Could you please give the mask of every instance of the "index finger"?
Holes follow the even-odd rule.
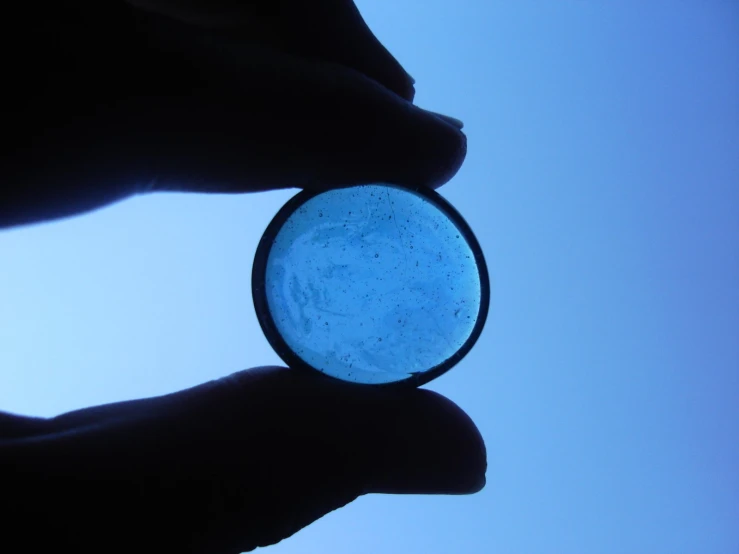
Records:
[[[354,69],[378,82],[404,99],[412,101],[414,94],[413,79],[370,30],[352,0],[282,0],[277,2],[273,0],[214,0],[206,2],[199,0],[128,0],[133,4],[143,9],[156,12],[201,28],[215,30],[221,38],[229,38],[236,43],[252,44],[257,43],[307,59],[316,59],[342,65]]]

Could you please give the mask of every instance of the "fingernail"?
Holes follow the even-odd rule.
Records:
[[[460,120],[456,118],[446,115],[435,112],[429,111],[427,112],[439,118],[461,130],[464,126],[464,123]]]

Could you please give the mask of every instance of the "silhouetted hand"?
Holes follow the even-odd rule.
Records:
[[[79,213],[134,194],[155,190],[239,192],[288,187],[320,188],[335,185],[387,181],[438,186],[450,178],[464,161],[466,138],[454,125],[411,105],[413,82],[365,26],[350,0],[258,0],[242,2],[186,0],[178,13],[192,21],[194,6],[201,5],[212,14],[202,19],[213,24],[198,26],[111,0],[72,0],[53,4],[15,3],[4,16],[6,25],[0,39],[3,55],[3,156],[0,165],[0,227]],[[180,5],[174,0],[137,0],[144,4]],[[220,6],[230,27],[216,28]]]
[[[1,541],[20,534],[29,551],[66,547],[72,552],[170,552],[235,553],[275,543],[327,513],[367,493],[472,493],[484,486],[485,456],[483,442],[469,418],[451,402],[428,390],[394,391],[345,383],[284,368],[261,368],[247,371],[168,396],[86,409],[47,420],[25,420],[26,440],[9,441],[2,449],[3,494],[2,504],[17,511]],[[19,514],[30,515],[33,519],[19,522]]]
[[[288,187],[318,188],[381,181],[439,186],[452,177],[463,161],[467,143],[457,123],[412,106],[413,81],[371,34],[351,2],[342,0],[221,2],[137,1],[138,5],[86,0],[10,9],[8,32],[2,38],[6,92],[3,157],[0,167],[0,228],[77,214],[135,194],[153,191],[242,192]],[[164,397],[90,408],[45,420],[0,413],[0,489],[2,493],[1,551],[148,552],[233,553],[279,541],[328,512],[366,493],[472,493],[484,486],[485,447],[472,421],[450,401],[426,390],[399,391],[348,384],[291,369],[260,368]]]

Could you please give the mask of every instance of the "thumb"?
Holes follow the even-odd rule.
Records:
[[[237,457],[240,471],[229,484],[237,490],[248,490],[252,503],[247,520],[242,511],[225,511],[222,530],[214,535],[214,540],[230,539],[235,547],[244,548],[275,543],[362,494],[373,493],[410,494],[467,494],[479,491],[485,484],[486,455],[484,443],[475,425],[462,410],[446,398],[427,390],[397,390],[356,385],[290,369],[269,367],[242,372],[186,392],[181,398],[183,405],[201,404],[199,409],[188,408],[187,413],[205,413],[215,409],[233,423],[222,425],[230,433],[238,433],[245,441]]]
[[[210,554],[240,552],[280,541],[329,512],[366,493],[463,494],[476,492],[485,485],[485,445],[470,418],[449,400],[426,390],[397,390],[354,385],[286,368],[259,368],[167,396],[88,409],[51,419],[47,434],[32,441],[4,445],[4,459],[14,478],[4,489],[5,498],[31,525],[48,530],[46,534],[30,533],[20,525],[12,527],[39,541],[52,536],[56,546],[84,520],[86,533],[72,536],[76,551],[100,550],[123,551],[146,544],[145,550],[206,552]]]

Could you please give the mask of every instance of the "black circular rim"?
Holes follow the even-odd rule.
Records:
[[[346,383],[372,387],[419,387],[437,378],[459,363],[469,352],[478,340],[483,330],[489,310],[490,292],[489,275],[481,247],[470,227],[459,212],[445,199],[435,191],[426,187],[412,187],[394,184],[376,183],[364,185],[352,185],[325,190],[315,191],[304,190],[295,195],[281,208],[268,225],[257,247],[252,270],[252,295],[258,321],[267,340],[279,357],[291,368],[311,371],[332,379]],[[273,319],[268,304],[265,285],[267,261],[277,235],[288,218],[304,204],[311,199],[336,188],[358,188],[365,186],[385,186],[407,191],[422,197],[433,204],[448,217],[460,232],[472,250],[479,275],[481,292],[480,307],[475,325],[467,340],[452,356],[436,366],[422,373],[415,373],[404,379],[388,383],[368,384],[343,379],[328,374],[309,364],[294,352],[284,340]]]

